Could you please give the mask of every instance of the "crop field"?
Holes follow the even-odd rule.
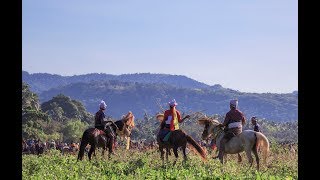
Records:
[[[41,155],[22,155],[22,179],[114,179],[182,179],[298,179],[298,155],[297,146],[295,152],[290,151],[288,148],[279,146],[271,146],[269,155],[267,161],[267,165],[263,165],[261,157],[261,166],[260,171],[256,171],[256,166],[255,159],[252,167],[249,166],[245,153],[241,153],[242,158],[242,162],[238,162],[237,155],[228,155],[227,160],[223,166],[218,160],[211,157],[216,155],[216,151],[207,153],[207,161],[203,162],[191,149],[188,154],[188,161],[183,163],[182,151],[179,151],[179,159],[174,167],[173,162],[175,158],[173,153],[169,158],[169,162],[163,166],[158,149],[139,150],[135,149],[125,150],[123,147],[116,150],[117,155],[113,155],[111,159],[107,159],[107,152],[102,158],[100,149],[90,162],[86,155],[83,161],[77,161],[77,154],[68,154],[63,155],[57,150],[51,150]]]

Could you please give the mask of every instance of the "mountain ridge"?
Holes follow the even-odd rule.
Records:
[[[137,117],[142,117],[145,112],[154,114],[160,110],[157,104],[158,99],[162,101],[162,105],[165,109],[167,106],[166,102],[175,97],[179,104],[179,109],[187,113],[193,111],[205,110],[210,114],[219,114],[224,115],[228,110],[228,104],[230,100],[235,98],[239,99],[239,105],[241,110],[250,118],[250,116],[257,116],[278,121],[290,121],[298,119],[297,111],[298,107],[298,90],[291,93],[249,93],[222,87],[218,84],[210,86],[182,75],[155,74],[147,73],[126,74],[120,75],[113,75],[101,73],[94,73],[83,75],[68,76],[54,75],[47,73],[39,73],[33,74],[23,71],[23,81],[30,85],[31,89],[38,94],[41,102],[47,101],[59,94],[63,94],[79,101],[83,103],[87,110],[92,113],[95,113],[97,106],[101,99],[106,100],[109,105],[109,112],[111,116],[118,117],[130,110],[136,112]]]
[[[118,75],[114,75],[105,73],[90,73],[78,75],[66,76],[56,74],[44,73],[30,73],[26,71],[22,71],[22,80],[28,83],[31,87],[34,92],[39,93],[46,90],[49,90],[50,88],[62,86],[72,83],[79,82],[83,82],[111,80],[117,80],[127,82],[153,83],[163,83],[172,85],[181,88],[208,88],[216,90],[221,88],[232,91],[236,91],[241,92],[241,91],[229,88],[225,88],[219,84],[209,85],[205,83],[195,80],[184,75],[175,75],[160,73],[130,73]],[[298,91],[295,90],[291,92],[297,95]],[[287,93],[272,93],[275,94],[289,94]],[[271,92],[263,92],[257,94],[269,93]],[[47,84],[49,79],[52,83]],[[254,92],[243,92],[246,93],[256,93]]]
[[[89,112],[94,113],[97,109],[97,105],[102,99],[106,101],[108,105],[108,113],[114,117],[118,117],[130,110],[136,113],[137,117],[142,117],[145,112],[154,114],[160,111],[157,101],[161,100],[162,107],[167,108],[167,101],[174,98],[178,101],[180,110],[187,113],[193,111],[205,110],[209,114],[225,114],[229,109],[229,100],[235,98],[239,99],[239,104],[240,110],[244,112],[249,119],[252,116],[257,116],[261,118],[274,119],[280,121],[289,121],[297,119],[297,97],[291,94],[278,94],[266,93],[262,94],[254,93],[244,93],[236,91],[227,91],[223,89],[218,90],[204,89],[176,88],[178,87],[157,83],[151,84],[146,84],[134,82],[124,82],[116,80],[110,80],[108,81],[98,81],[87,83],[82,82],[74,83],[61,87],[51,89],[40,94],[40,101],[46,101],[59,94],[63,94],[77,100],[81,101]]]

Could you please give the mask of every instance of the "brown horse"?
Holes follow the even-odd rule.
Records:
[[[112,152],[112,143],[105,133],[105,132],[96,128],[89,128],[84,132],[81,140],[80,149],[78,155],[78,160],[82,160],[84,155],[85,147],[86,149],[87,144],[90,144],[90,149],[88,153],[88,157],[90,161],[91,160],[91,156],[93,152],[94,152],[96,148],[101,147],[105,150],[107,148],[109,148],[109,159]]]
[[[85,147],[86,149],[87,144],[90,144],[90,149],[88,153],[88,157],[90,161],[92,153],[94,153],[96,148],[101,147],[103,148],[102,155],[104,155],[104,150],[109,149],[109,153],[108,155],[109,159],[112,152],[112,147],[114,142],[111,142],[111,139],[106,135],[104,131],[94,128],[89,128],[84,132],[82,137],[81,140],[80,149],[78,155],[78,160],[82,160],[84,155]],[[107,121],[105,124],[106,129],[107,128],[111,128],[111,131],[114,132],[115,139],[117,138],[117,134],[118,136],[128,138],[130,141],[131,130],[134,126],[134,115],[129,110],[129,113],[120,120],[119,120],[115,122],[111,121]],[[129,147],[127,143],[127,145],[127,150]]]
[[[166,148],[166,161],[168,161],[169,150],[172,148],[176,158],[174,162],[174,166],[175,165],[178,157],[178,148],[181,146],[184,157],[184,162],[187,160],[186,151],[187,142],[188,143],[194,147],[198,155],[205,161],[206,159],[206,154],[204,150],[201,147],[191,136],[187,135],[184,131],[180,130],[175,130],[174,132],[173,130],[167,142],[163,142],[160,138],[159,134],[158,133],[157,140],[159,145],[159,149],[161,154],[162,164],[164,164],[164,150],[162,149]]]

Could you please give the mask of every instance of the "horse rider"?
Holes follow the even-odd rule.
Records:
[[[105,125],[105,121],[106,123],[105,116],[106,118],[104,111],[105,111],[107,106],[105,102],[102,99],[99,106],[99,110],[95,115],[95,128],[96,128],[105,132],[108,138],[109,136],[110,140],[111,144],[112,142],[112,154],[114,150],[114,147],[115,135],[114,133],[116,132],[113,132],[112,128],[108,127],[108,129]]]
[[[230,103],[230,111],[226,114],[224,122],[218,126],[226,127],[224,129],[225,134],[223,138],[221,139],[219,149],[219,153],[217,157],[219,157],[219,159],[222,159],[223,158],[225,145],[232,137],[236,136],[242,132],[242,127],[245,123],[246,122],[244,114],[239,110],[238,109],[238,100],[231,100]]]
[[[177,123],[182,123],[185,119],[190,117],[190,115],[188,115],[185,117],[181,119],[181,115],[179,111],[175,108],[178,104],[175,99],[173,99],[168,103],[170,108],[164,112],[164,117],[161,123],[160,128],[160,138],[164,141],[168,141],[169,135],[170,137],[171,132],[179,129],[179,124]]]
[[[254,116],[251,118],[251,122],[254,127],[254,131],[258,132],[262,132],[260,128],[260,126],[257,122],[257,118],[258,117]]]

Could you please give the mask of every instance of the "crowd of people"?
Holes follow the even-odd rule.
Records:
[[[53,140],[49,141],[42,141],[39,139],[30,139],[24,140],[23,138],[22,143],[22,153],[25,154],[35,154],[37,155],[42,154],[46,151],[52,149],[60,150],[62,154],[67,153],[74,153],[78,151],[79,149],[79,143],[77,143],[73,142],[69,143],[58,141]]]

